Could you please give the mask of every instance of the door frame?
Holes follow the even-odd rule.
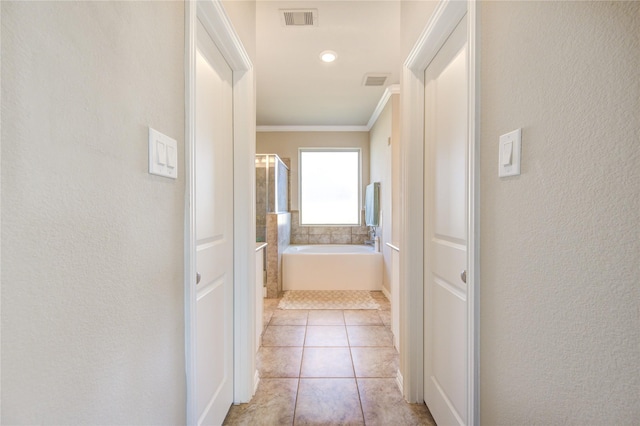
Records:
[[[467,268],[468,302],[468,335],[467,418],[470,425],[479,424],[479,286],[480,282],[479,255],[480,242],[479,225],[479,196],[480,192],[479,167],[479,55],[477,48],[479,29],[478,3],[474,1],[441,0],[403,66],[402,79],[402,106],[403,216],[401,248],[400,285],[400,381],[405,399],[411,403],[424,402],[424,328],[423,323],[424,301],[424,172],[424,73],[427,67],[464,15],[468,14],[467,38],[469,53],[468,83],[469,87],[468,114],[468,241]]]
[[[185,293],[185,362],[186,384],[186,421],[188,425],[196,425],[197,419],[195,375],[196,353],[195,349],[196,299],[195,204],[195,72],[196,68],[197,26],[198,19],[202,23],[233,72],[233,196],[234,214],[234,283],[233,326],[234,364],[233,379],[235,404],[249,402],[254,393],[257,383],[255,343],[255,228],[255,85],[253,65],[222,5],[220,0],[197,1],[187,0],[185,4],[185,173],[186,180],[184,273]]]

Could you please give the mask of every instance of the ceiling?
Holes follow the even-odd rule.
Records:
[[[400,42],[400,1],[266,1],[256,2],[256,42],[257,126],[366,126],[388,85],[399,82],[401,67]],[[317,25],[308,26],[294,25],[285,27],[282,10],[317,9]],[[385,74],[388,78],[383,86],[364,86],[363,81],[366,73]],[[333,63],[323,63],[318,56],[327,49],[337,53],[338,57]]]

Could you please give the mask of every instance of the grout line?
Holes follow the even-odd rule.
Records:
[[[278,346],[280,345],[269,346],[261,345],[261,347],[282,348],[301,348],[302,350],[298,377],[270,377],[270,378],[293,379],[297,379],[298,381],[294,402],[292,425],[295,425],[295,421],[302,377],[302,370],[306,348],[349,348],[349,354],[352,365],[353,378],[355,382],[357,395],[360,406],[363,423],[365,420],[364,410],[361,397],[359,380],[356,374],[352,348],[372,348],[376,347],[383,348],[389,348],[389,346],[353,346],[349,336],[348,327],[345,315],[345,310],[341,310],[343,323],[341,324],[320,324],[318,325],[343,326],[347,340],[347,346],[306,346],[306,339],[308,336],[309,319],[310,309],[307,313],[306,324],[297,326],[304,326],[305,328],[302,342],[302,346]],[[263,333],[269,327],[287,326],[289,324],[283,324],[279,325],[271,324],[273,318],[273,314],[264,328]],[[351,379],[351,377],[310,377],[304,379]],[[359,327],[376,326],[380,325],[369,324],[359,325],[354,325]],[[362,377],[360,379],[366,379],[377,378],[384,379],[388,377]],[[383,322],[382,326],[389,328]]]
[[[304,360],[305,346],[308,326],[308,312],[307,314],[307,321],[305,325],[305,331],[303,341],[302,351],[300,363],[300,367],[298,373],[298,378],[297,376],[298,383],[294,404],[292,424],[293,425],[295,424],[296,414],[301,382],[301,374],[303,362]]]
[[[349,352],[351,360],[353,371],[353,375],[356,386],[356,391],[360,408],[363,424],[367,425],[366,423],[363,406],[362,404],[362,400],[359,387],[359,383],[356,371],[355,370],[355,363],[353,358],[352,347],[349,337],[349,335],[346,323],[346,317],[345,319],[345,332],[347,335],[347,341],[349,345]],[[344,309],[343,311],[343,317],[344,315]]]

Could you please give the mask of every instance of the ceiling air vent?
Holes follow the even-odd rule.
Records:
[[[317,9],[286,9],[288,10],[281,9],[281,21],[285,27],[313,26],[317,26]]]
[[[367,74],[364,76],[363,85],[366,86],[384,86],[389,75],[385,74]]]

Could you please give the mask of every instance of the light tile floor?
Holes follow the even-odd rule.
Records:
[[[277,310],[278,299],[265,299],[263,344],[258,354],[257,361],[260,380],[256,394],[250,403],[231,407],[224,424],[229,425],[376,425],[436,425],[425,404],[409,404],[404,401],[395,379],[398,366],[398,353],[393,346],[390,328],[390,304],[382,292],[372,292],[372,295],[381,306],[380,310]]]

